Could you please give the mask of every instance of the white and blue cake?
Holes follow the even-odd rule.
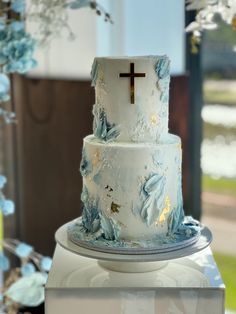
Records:
[[[96,102],[93,108],[94,121],[93,126],[93,135],[85,136],[80,170],[83,177],[83,189],[81,198],[83,205],[83,212],[81,217],[69,227],[69,236],[71,240],[83,246],[87,246],[96,249],[113,248],[122,250],[135,248],[143,250],[164,249],[196,241],[199,231],[197,226],[191,222],[184,223],[181,169],[182,159],[181,140],[178,136],[168,133],[168,115],[170,68],[170,61],[167,56],[148,56],[144,57],[95,58],[92,68],[92,84],[95,88],[96,96]]]

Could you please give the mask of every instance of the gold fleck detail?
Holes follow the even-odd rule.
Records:
[[[177,143],[177,149],[181,150],[182,148],[182,146],[180,142],[178,145]]]
[[[94,154],[92,161],[92,165],[95,166],[97,165],[100,160],[100,151],[97,149]]]
[[[236,15],[234,15],[234,17],[232,19],[231,24],[234,31],[236,31]]]
[[[119,213],[119,209],[121,206],[113,202],[111,204],[111,209],[112,213]]]
[[[150,121],[152,125],[156,125],[158,120],[156,115],[154,113],[152,116],[151,114]]]
[[[165,217],[167,213],[171,210],[171,204],[169,196],[166,196],[165,201],[165,207],[162,212],[157,222],[156,223],[157,226],[158,222],[161,223],[163,223],[166,219],[166,217]]]

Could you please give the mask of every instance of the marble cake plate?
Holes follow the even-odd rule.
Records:
[[[156,249],[148,250],[148,251],[136,249],[121,252],[115,248],[114,251],[102,251],[101,249],[97,250],[94,248],[82,246],[78,243],[74,243],[68,236],[68,227],[76,221],[72,221],[62,226],[56,231],[55,238],[58,244],[70,252],[83,256],[99,260],[99,264],[103,267],[113,270],[126,272],[142,272],[155,270],[162,267],[166,261],[191,255],[200,251],[208,247],[212,240],[212,232],[205,226],[201,225],[199,235],[191,243],[184,242],[184,245],[180,246],[170,247],[163,251]],[[148,263],[142,263],[144,262],[150,262]]]

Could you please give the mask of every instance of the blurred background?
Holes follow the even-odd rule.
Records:
[[[69,40],[63,33],[46,48],[39,48],[36,55],[40,65],[27,76],[13,76],[13,106],[17,113],[18,125],[11,127],[2,126],[1,133],[1,167],[9,177],[8,194],[16,200],[16,218],[5,219],[5,236],[17,237],[33,245],[40,252],[52,255],[55,246],[54,233],[58,227],[80,215],[81,178],[78,170],[80,162],[83,137],[92,132],[92,106],[94,102],[94,91],[90,85],[90,69],[94,56],[167,54],[171,58],[170,119],[170,131],[181,136],[183,144],[183,187],[185,212],[201,220],[212,230],[214,238],[212,247],[224,280],[228,287],[226,300],[227,308],[236,311],[236,245],[235,241],[236,219],[236,53],[232,47],[236,44],[235,33],[231,26],[220,23],[219,29],[205,32],[199,54],[191,54],[190,35],[185,34],[185,26],[194,19],[195,13],[185,11],[184,1],[162,1],[150,0],[146,2],[139,0],[100,0],[101,5],[113,16],[114,24],[106,23],[87,7],[69,14],[69,23],[75,35],[75,40]],[[28,23],[28,30],[34,31],[34,26]]]
[[[203,135],[201,147],[202,191],[202,219],[204,223],[210,227],[213,232],[214,238],[212,245],[216,260],[221,270],[223,278],[228,288],[226,291],[226,304],[228,308],[236,311],[236,245],[235,241],[236,227],[236,53],[234,48],[235,44],[235,31],[231,26],[219,21],[220,27],[215,30],[205,32],[203,40],[201,57],[202,61],[203,87],[203,97],[204,101],[202,110],[203,128]]]

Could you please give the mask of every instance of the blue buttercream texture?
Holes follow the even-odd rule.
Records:
[[[96,59],[94,59],[94,61],[92,65],[91,74],[90,72],[91,78],[91,86],[95,87],[96,85],[96,83],[98,75],[98,63]]]
[[[147,224],[149,226],[151,225],[158,219],[161,212],[164,207],[165,191],[166,178],[162,175],[158,174],[154,174],[149,177],[149,178],[144,184],[142,190],[145,197],[142,208],[140,213],[142,218]]]
[[[73,0],[75,1],[71,1],[70,4],[69,2],[67,6],[71,9],[78,9],[89,6],[90,5],[90,1],[88,0]]]
[[[114,141],[120,134],[119,126],[117,126],[108,122],[106,114],[104,110],[100,108],[95,105],[93,109],[94,120],[93,123],[93,132],[96,137],[104,141],[109,142]]]
[[[155,70],[159,79],[163,79],[169,76],[170,74],[170,61],[167,57],[163,57],[159,59],[158,60],[156,64],[155,69]]]
[[[92,165],[88,158],[86,153],[85,148],[83,148],[82,153],[82,157],[80,167],[80,171],[81,175],[85,177],[91,173],[92,171]]]
[[[181,175],[179,174],[178,178],[178,182],[177,201],[177,206],[174,208],[172,210],[168,218],[168,233],[170,234],[174,234],[179,228],[183,222],[184,218],[183,201],[182,192],[182,188]]]
[[[113,218],[107,217],[104,215],[100,214],[101,220],[101,226],[104,233],[105,239],[110,240],[117,240],[119,239],[120,229],[118,225],[111,219]]]
[[[82,222],[85,229],[89,232],[90,232],[94,233],[98,231],[100,227],[100,218],[98,210],[98,201],[89,196],[89,194],[87,189],[84,185],[83,190],[81,195],[81,199],[83,203],[83,207]]]

